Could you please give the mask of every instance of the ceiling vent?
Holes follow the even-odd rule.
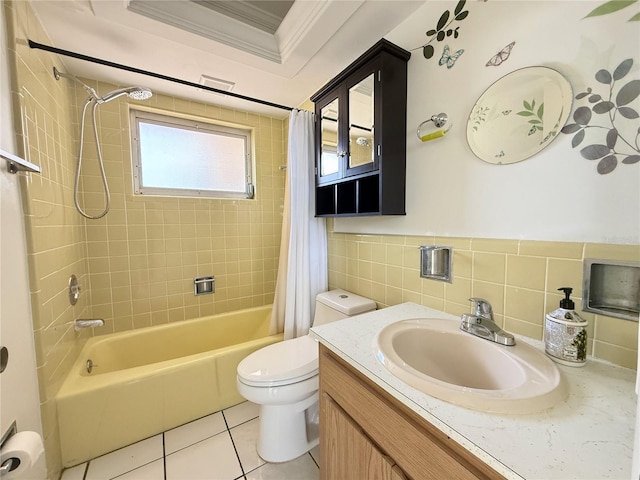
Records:
[[[227,92],[233,91],[232,90],[235,85],[235,82],[232,82],[202,74],[200,80],[199,84]],[[218,95],[225,95],[221,93],[213,92],[207,90],[208,93],[212,93]]]

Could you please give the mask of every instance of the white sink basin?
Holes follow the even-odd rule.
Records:
[[[423,318],[407,320],[391,324],[381,330],[374,341],[374,347],[377,358],[392,374],[410,386],[439,399],[471,409],[487,412],[517,414],[537,412],[552,407],[566,398],[568,391],[556,365],[540,351],[522,341],[513,346],[505,346],[476,337],[460,330],[458,322],[452,320]]]

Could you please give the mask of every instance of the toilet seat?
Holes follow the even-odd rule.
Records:
[[[318,348],[317,341],[307,335],[273,344],[252,353],[240,362],[237,369],[238,380],[246,385],[258,387],[271,387],[287,385],[303,381],[318,374]]]

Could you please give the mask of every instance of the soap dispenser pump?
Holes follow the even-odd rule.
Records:
[[[586,328],[588,324],[575,310],[575,305],[570,296],[573,290],[571,287],[562,287],[557,290],[564,292],[565,296],[560,302],[559,308],[546,315],[544,337],[546,354],[553,360],[561,364],[577,367],[584,366],[586,362],[587,334]]]

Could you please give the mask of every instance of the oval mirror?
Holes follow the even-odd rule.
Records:
[[[536,66],[523,68],[512,72],[493,83],[479,98],[472,109],[467,124],[467,141],[474,154],[484,161],[495,164],[510,164],[524,160],[538,153],[554,140],[569,117],[572,105],[572,89],[570,83],[557,71],[547,67]]]

